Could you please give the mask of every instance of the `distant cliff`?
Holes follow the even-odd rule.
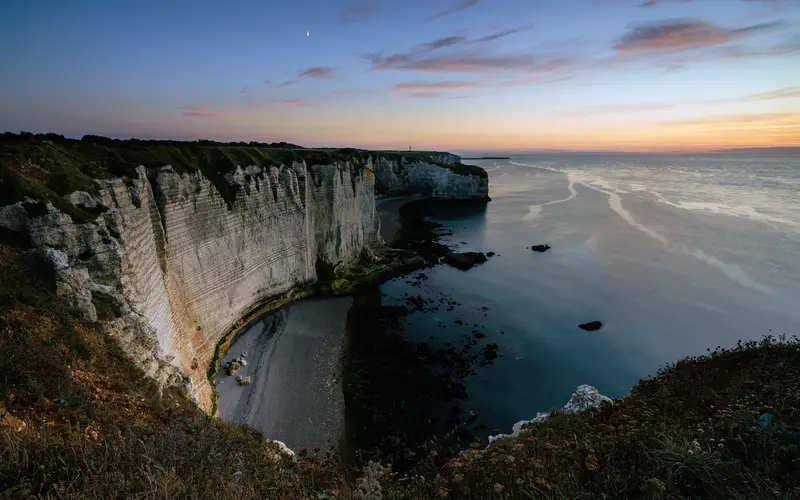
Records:
[[[390,196],[417,194],[439,198],[488,200],[488,175],[486,171],[476,166],[463,165],[459,156],[447,153],[415,153],[387,152],[378,154],[376,162],[376,191],[379,195]]]
[[[206,377],[218,340],[249,311],[266,299],[282,295],[290,297],[316,282],[320,263],[344,269],[381,243],[375,211],[376,169],[392,168],[387,193],[409,190],[433,196],[485,199],[486,178],[469,171],[457,172],[421,158],[407,162],[390,154],[350,150],[286,150],[250,147],[207,146],[188,143],[133,146],[124,143],[119,146],[76,144],[15,145],[2,147],[0,182],[0,227],[30,240],[30,245],[53,266],[59,293],[65,296],[92,321],[100,321],[109,335],[117,338],[124,352],[151,376],[166,384],[181,385],[193,393],[203,408],[210,409],[211,387]],[[437,159],[451,159],[445,153]]]

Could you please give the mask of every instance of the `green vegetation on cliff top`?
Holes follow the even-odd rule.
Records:
[[[83,221],[88,215],[63,200],[62,196],[78,190],[96,193],[98,188],[95,179],[107,179],[126,176],[135,178],[135,168],[141,165],[149,169],[170,165],[179,173],[199,171],[212,182],[230,205],[240,187],[225,181],[225,176],[239,166],[244,167],[256,165],[264,167],[289,165],[294,161],[305,161],[308,166],[329,165],[342,161],[364,162],[371,156],[382,156],[400,159],[425,161],[445,167],[461,175],[475,175],[486,177],[486,172],[481,168],[458,164],[450,165],[434,162],[431,152],[375,152],[346,148],[305,148],[287,143],[220,143],[209,141],[116,140],[95,136],[86,136],[80,140],[67,139],[55,134],[5,134],[0,135],[0,205],[22,200],[26,197],[48,200],[60,209]]]
[[[277,447],[258,432],[207,417],[181,392],[161,391],[122,355],[115,343],[96,325],[79,318],[54,291],[53,279],[42,264],[16,240],[0,241],[0,498],[130,498],[431,499],[693,498],[722,499],[796,499],[800,493],[800,344],[795,340],[766,340],[683,360],[636,386],[629,396],[595,410],[573,415],[554,412],[545,423],[533,425],[517,437],[500,440],[484,451],[483,444],[441,464],[434,455],[424,457],[412,472],[399,474],[377,466],[347,468],[333,460],[306,458],[295,461],[277,456]]]

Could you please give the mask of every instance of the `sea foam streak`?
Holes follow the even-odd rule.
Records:
[[[665,237],[648,227],[638,222],[635,218],[623,205],[621,196],[610,186],[606,183],[595,179],[586,179],[583,171],[563,171],[546,167],[521,164],[512,162],[511,164],[548,170],[566,175],[569,181],[569,186],[571,194],[568,198],[541,205],[534,205],[535,211],[531,211],[526,218],[531,216],[535,217],[539,214],[541,207],[570,200],[574,198],[576,194],[573,184],[579,184],[604,194],[608,197],[608,203],[610,208],[631,226],[643,232],[653,239],[660,242],[669,251],[691,255],[696,258],[715,267],[721,271],[731,280],[743,286],[768,295],[774,295],[774,291],[770,288],[759,283],[751,278],[740,266],[724,262],[700,249],[689,247],[683,244],[672,244]]]
[[[539,215],[543,207],[554,205],[570,201],[577,196],[577,192],[574,188],[574,182],[571,176],[567,173],[569,196],[563,199],[557,200],[542,204],[528,206],[529,212],[523,219],[525,221],[536,219]],[[545,167],[537,167],[534,168],[540,168],[554,172],[563,174],[564,172],[558,170]],[[528,167],[533,165],[528,165],[511,162],[510,163],[517,166],[524,166]]]

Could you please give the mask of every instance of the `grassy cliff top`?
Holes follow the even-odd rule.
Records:
[[[366,161],[369,157],[382,156],[430,162],[447,168],[461,175],[487,176],[483,169],[459,164],[451,165],[434,162],[432,155],[443,155],[448,153],[420,152],[382,152],[343,148],[304,148],[290,143],[222,143],[207,141],[118,140],[95,136],[85,136],[80,140],[67,139],[57,134],[15,134],[7,133],[0,136],[0,206],[22,200],[26,197],[45,199],[74,216],[81,216],[71,208],[60,197],[78,190],[96,193],[98,188],[96,180],[135,175],[135,168],[141,164],[148,169],[171,165],[178,173],[199,171],[214,183],[229,203],[235,195],[236,187],[231,187],[223,177],[236,168],[257,165],[264,167],[289,165],[294,161],[304,161],[308,166],[333,164],[338,161]]]
[[[377,466],[347,469],[334,460],[304,458],[295,463],[275,457],[276,448],[258,432],[207,417],[180,392],[161,391],[125,358],[100,326],[80,319],[54,291],[53,277],[15,240],[5,242],[0,232],[0,407],[0,498],[56,497],[61,498],[151,497],[236,499],[259,498],[513,499],[618,498],[797,499],[800,492],[800,343],[771,339],[680,361],[633,388],[631,395],[595,410],[571,415],[555,411],[545,423],[533,425],[517,437],[500,440],[484,451],[483,444],[443,463],[432,454],[407,474],[391,474]],[[361,497],[352,493],[368,482],[380,495]]]

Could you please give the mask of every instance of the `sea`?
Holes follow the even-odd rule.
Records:
[[[759,157],[660,155],[570,155],[515,156],[509,160],[471,160],[489,173],[491,202],[483,209],[435,209],[429,215],[449,233],[443,240],[458,251],[496,252],[487,262],[466,272],[444,265],[425,270],[426,280],[395,279],[382,285],[383,305],[402,305],[408,296],[417,295],[433,300],[448,296],[457,306],[414,312],[401,320],[408,340],[444,347],[480,333],[477,347],[496,343],[498,358],[479,366],[463,381],[469,397],[460,403],[463,414],[471,411],[487,434],[510,430],[515,422],[566,404],[577,385],[590,384],[610,398],[624,397],[639,380],[655,375],[660,368],[681,359],[768,335],[800,335],[800,157]],[[600,331],[586,332],[577,326],[590,320],[604,323]],[[546,253],[531,252],[531,245],[551,245]]]

